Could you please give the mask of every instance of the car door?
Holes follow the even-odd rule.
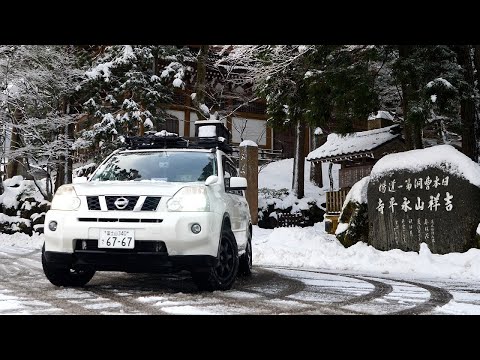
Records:
[[[248,227],[248,215],[249,213],[248,204],[245,198],[242,190],[228,190],[229,178],[234,176],[238,176],[237,170],[233,163],[229,158],[225,158],[224,169],[224,176],[226,187],[226,194],[230,197],[232,205],[231,209],[229,210],[232,226],[232,230],[236,237],[240,249],[242,249],[246,243],[246,230]]]

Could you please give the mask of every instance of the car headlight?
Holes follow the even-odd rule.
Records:
[[[63,185],[58,188],[52,201],[51,208],[53,210],[66,210],[68,211],[75,210],[79,207],[81,202],[76,193],[73,185],[66,184],[68,185]]]
[[[172,198],[168,200],[167,205],[168,211],[173,211],[177,212],[182,211],[193,211],[191,212],[200,211],[210,211],[209,199],[204,186],[187,186],[179,190]]]

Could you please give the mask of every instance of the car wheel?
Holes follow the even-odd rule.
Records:
[[[193,272],[192,276],[195,283],[200,290],[214,291],[215,290],[226,290],[230,289],[235,281],[238,272],[239,262],[237,245],[233,234],[230,229],[222,230],[216,265],[213,266],[205,272]]]
[[[45,255],[45,245],[43,245],[42,252],[42,264],[43,270],[47,278],[52,284],[56,286],[73,287],[81,287],[87,284],[93,277],[95,273],[95,270],[89,269],[75,270],[67,268],[61,268],[53,266],[47,262]]]
[[[251,234],[249,230],[248,235],[245,253],[239,257],[239,274],[243,275],[244,276],[250,276],[252,272],[252,251],[251,238]]]

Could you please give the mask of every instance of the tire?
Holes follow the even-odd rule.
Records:
[[[235,281],[238,272],[239,262],[237,244],[233,234],[230,229],[223,229],[221,235],[220,244],[217,257],[217,264],[205,272],[192,272],[192,277],[195,283],[200,290],[212,291],[219,290],[227,290],[231,288]]]
[[[252,251],[251,238],[251,234],[250,229],[248,232],[246,249],[244,254],[240,256],[239,261],[239,274],[243,276],[250,276],[252,273]]]
[[[73,287],[82,287],[88,283],[93,277],[96,271],[92,269],[88,270],[75,270],[67,268],[61,268],[53,266],[47,262],[45,255],[45,245],[43,245],[42,252],[42,265],[44,273],[47,278],[52,284],[56,286]]]

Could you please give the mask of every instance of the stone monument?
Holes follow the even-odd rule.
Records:
[[[400,249],[406,251],[418,251],[422,242],[427,244],[432,253],[443,254],[453,252],[463,252],[473,247],[480,248],[476,234],[476,230],[480,222],[480,166],[448,144],[429,148],[388,155],[381,159],[373,168],[367,192],[368,202],[369,234],[369,244],[380,250]]]

